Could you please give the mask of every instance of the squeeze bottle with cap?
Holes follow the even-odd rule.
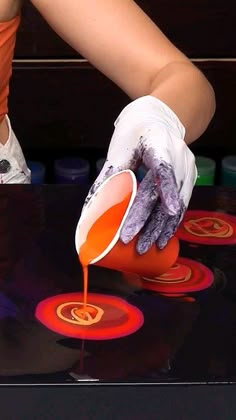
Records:
[[[229,155],[224,157],[221,163],[221,184],[223,185],[236,187],[236,155]]]
[[[28,168],[31,170],[31,183],[34,184],[43,184],[45,181],[45,176],[46,170],[44,164],[40,162],[36,161],[28,160],[27,163]]]
[[[197,156],[195,157],[196,161],[196,164],[198,172],[197,180],[195,185],[207,186],[214,185],[216,163],[214,160],[207,157],[201,156]]]
[[[61,184],[85,184],[89,182],[90,165],[88,161],[84,159],[78,158],[73,158],[69,157],[67,158],[59,159],[54,162],[54,167],[55,179],[56,183]]]

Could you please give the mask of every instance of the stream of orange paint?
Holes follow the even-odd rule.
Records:
[[[83,312],[85,312],[87,306],[88,286],[88,265],[106,249],[114,237],[126,211],[129,202],[131,197],[131,193],[129,193],[121,202],[115,205],[110,208],[100,216],[92,226],[88,233],[86,240],[82,245],[79,252],[79,259],[81,263],[83,271],[83,307],[81,310],[81,317]]]

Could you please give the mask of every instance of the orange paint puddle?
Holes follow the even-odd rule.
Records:
[[[40,302],[37,306],[35,314],[36,318],[44,325],[51,330],[61,335],[76,338],[90,340],[109,340],[127,336],[136,332],[142,327],[144,320],[142,312],[137,308],[119,297],[108,295],[89,293],[89,297],[90,315],[93,322],[87,322],[81,316],[80,308],[83,306],[83,293],[69,293],[50,297]],[[98,317],[99,322],[94,318]]]

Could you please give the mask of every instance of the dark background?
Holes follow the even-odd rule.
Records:
[[[68,46],[52,31],[30,4],[26,4],[23,10],[22,21],[17,40],[10,98],[10,114],[14,128],[24,149],[27,158],[43,160],[49,164],[56,158],[72,154],[90,159],[92,165],[98,157],[104,156],[113,131],[113,123],[124,106],[129,102],[129,98],[115,85],[95,69],[91,65]],[[233,24],[236,16],[235,9],[230,0],[193,0],[189,1],[183,0],[141,0],[137,1],[175,44],[194,61],[205,74],[215,88],[217,103],[217,111],[214,119],[207,131],[198,141],[191,146],[194,152],[215,158],[219,164],[222,157],[227,154],[236,153],[236,108],[234,99],[236,92],[236,32]]]
[[[27,4],[24,9],[17,42],[10,98],[10,113],[13,125],[28,158],[43,159],[49,163],[55,158],[69,153],[87,157],[92,161],[104,154],[113,130],[113,122],[123,107],[129,102],[129,98],[111,82],[93,68],[56,36],[33,8]],[[175,419],[235,419],[235,386],[214,385],[191,387],[145,387],[113,387],[109,388],[88,387],[68,389],[50,387],[46,389],[40,388],[1,388],[1,404],[5,419],[17,418],[16,412],[10,413],[9,408],[17,410],[18,418],[31,419],[52,418],[52,411],[59,420],[65,418],[65,405],[68,419],[81,418],[91,419],[96,418],[120,418],[127,419],[156,418],[159,413],[164,420],[175,414]],[[217,111],[213,122],[207,131],[193,146],[194,153],[202,153],[220,160],[225,154],[236,153],[236,108],[235,104],[236,84],[236,36],[235,25],[236,7],[231,0],[178,0],[139,0],[138,2],[175,44],[185,52],[203,71],[214,86],[217,102]]]

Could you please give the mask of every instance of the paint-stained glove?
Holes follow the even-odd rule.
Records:
[[[27,166],[22,150],[13,130],[12,130],[9,118],[6,115],[6,119],[8,126],[9,132],[9,136],[7,141],[5,145],[0,144],[0,184],[26,184],[31,183],[31,172]]]
[[[154,242],[162,249],[175,232],[189,203],[197,175],[194,156],[184,141],[185,130],[178,118],[170,108],[159,100],[151,96],[145,96],[134,101],[125,107],[115,122],[115,129],[110,144],[106,161],[98,177],[90,190],[85,202],[85,206],[100,184],[109,176],[124,169],[136,170],[141,163],[145,165],[147,174],[140,184],[136,197],[121,231],[120,240],[127,245],[138,233],[137,252],[141,254],[147,252]]]

